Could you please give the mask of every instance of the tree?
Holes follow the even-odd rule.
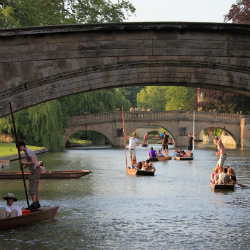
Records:
[[[116,22],[121,22],[136,12],[134,6],[128,1],[123,0],[113,4],[110,0],[2,0],[0,4],[0,28],[20,27],[29,26],[47,25],[68,24],[93,23]]]
[[[195,88],[179,87],[171,86],[165,93],[166,102],[165,109],[168,110],[179,110],[180,106],[181,108],[182,106],[183,110],[194,110],[197,104],[197,92]]]
[[[140,105],[137,102],[137,95],[141,90],[142,89],[145,87],[141,86],[136,86],[134,87],[129,87],[119,88],[119,89],[128,100],[130,100],[130,101],[132,105],[132,107],[136,107]]]
[[[0,27],[4,28],[44,25],[71,24],[88,23],[121,22],[136,11],[132,4],[125,0],[120,0],[116,3],[113,3],[109,0],[2,0],[0,3]],[[123,105],[125,110],[129,110],[131,104],[117,89],[111,90],[104,90],[86,93],[68,97],[62,98],[58,101],[53,101],[41,104],[16,113],[16,121],[20,137],[28,143],[47,147],[53,150],[59,150],[63,148],[62,137],[63,139],[63,130],[67,125],[68,116],[85,114],[85,112],[94,113],[113,111],[117,108]],[[0,119],[0,132],[4,131],[10,133],[12,126],[9,117]]]
[[[148,86],[144,88],[137,94],[137,100],[138,106],[141,110],[144,106],[145,109],[152,108],[153,111],[160,110],[165,110],[166,100],[165,93],[168,89],[170,87],[162,86]]]
[[[232,5],[230,9],[228,14],[224,15],[224,21],[226,22],[239,23],[246,23],[244,24],[250,23],[250,1],[248,0],[237,0],[237,3]]]
[[[202,110],[206,111],[215,109],[219,112],[230,113],[235,113],[241,111],[244,113],[249,113],[250,109],[250,98],[245,96],[233,93],[226,92],[220,91],[215,90],[201,89],[203,93],[204,97],[201,103]],[[224,15],[224,22],[243,23],[250,23],[250,4],[249,0],[238,0],[237,3],[232,5],[228,13],[229,14]]]

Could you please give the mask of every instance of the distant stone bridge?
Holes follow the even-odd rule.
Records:
[[[138,128],[148,126],[158,126],[167,130],[173,138],[176,146],[187,146],[187,136],[189,132],[193,134],[193,111],[149,111],[142,112],[144,111],[132,112],[128,111],[124,112],[125,120],[125,130],[127,135],[129,135]],[[109,140],[113,147],[122,147],[124,143],[123,134],[123,129],[122,112],[120,111],[113,112],[71,117],[68,122],[68,127],[65,132],[64,139],[64,144],[66,144],[68,138],[72,135],[77,132],[86,130],[99,132]],[[237,114],[230,114],[211,112],[200,112],[195,112],[195,135],[197,135],[203,130],[209,128],[221,128],[231,135],[237,146],[250,147],[249,138],[250,118]]]

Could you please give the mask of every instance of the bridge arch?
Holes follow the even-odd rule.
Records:
[[[127,136],[133,132],[138,128],[146,126],[157,126],[166,129],[172,136],[176,146],[186,146],[188,133],[193,133],[193,121],[194,111],[154,111],[146,112],[140,111],[136,112],[124,111],[125,123],[125,129]],[[115,112],[106,113],[72,117],[70,118],[68,123],[69,127],[66,129],[66,133],[64,137],[64,141],[66,144],[66,139],[72,134],[81,130],[90,130],[102,133],[105,137],[109,139],[112,145],[116,147],[121,147],[124,145],[122,112],[119,111]],[[249,130],[248,122],[247,118],[238,114],[227,114],[212,112],[204,112],[200,111],[195,113],[195,134],[209,127],[221,128],[231,134],[235,140],[237,145],[241,145],[241,133]],[[245,135],[244,139],[248,139]]]
[[[13,110],[17,111],[43,102],[78,93],[107,88],[132,86],[137,85],[169,85],[209,88],[250,95],[250,71],[249,67],[250,49],[249,43],[250,37],[250,25],[217,23],[110,23],[103,24],[69,25],[30,27],[0,30],[0,117],[10,114],[8,101],[12,102]]]
[[[231,129],[230,130],[224,126],[225,127],[219,127],[215,126],[217,127],[207,127],[199,131],[195,131],[195,135],[197,135],[203,130],[205,130],[211,128],[216,128],[221,129],[230,135],[233,139],[236,145],[240,145],[241,141],[241,137],[240,139],[238,134],[237,136],[237,131],[235,135],[235,131],[230,131]]]

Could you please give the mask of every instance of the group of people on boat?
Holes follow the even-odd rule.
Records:
[[[137,170],[142,170],[155,171],[155,168],[148,158],[146,161],[141,161],[137,163],[136,158],[135,156],[132,160],[131,164],[129,168]]]
[[[24,160],[19,160],[23,170],[24,169],[28,166],[30,171],[29,178],[29,193],[31,197],[33,202],[27,209],[31,210],[32,209],[36,209],[40,208],[39,197],[38,188],[40,177],[41,172],[45,172],[45,167],[43,167],[43,162],[38,162],[38,161],[35,154],[31,149],[27,148],[24,141],[19,141],[16,146],[20,151],[24,151],[25,153],[26,162],[22,161]],[[13,203],[18,200],[16,199],[13,193],[8,193],[8,195],[2,198],[7,201],[7,205],[1,205],[0,208],[0,216],[1,220],[2,218],[18,216],[22,215],[22,211],[20,207]]]
[[[236,177],[235,172],[232,168],[227,166],[225,167],[223,167],[227,156],[225,148],[220,138],[216,136],[214,139],[214,143],[216,148],[216,153],[218,160],[217,165],[216,163],[216,168],[214,168],[214,172],[211,175],[211,179],[210,181],[214,184],[224,185],[229,184],[236,184]]]
[[[176,157],[189,157],[189,155],[187,154],[188,153],[183,150],[179,149],[180,150],[176,149],[174,155]]]
[[[148,157],[151,158],[153,158],[164,157],[164,156],[161,151],[162,150],[158,150],[158,153],[157,151],[152,148],[154,147],[151,147],[149,153]]]

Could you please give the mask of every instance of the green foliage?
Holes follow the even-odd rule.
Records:
[[[179,110],[180,106],[181,108],[182,106],[183,110],[194,110],[197,103],[197,93],[195,88],[179,87],[171,86],[173,87],[169,87],[169,88],[165,93],[166,102],[167,102],[165,106],[166,110]]]
[[[125,98],[121,92],[117,89],[107,89],[109,90],[103,89],[105,90],[91,91],[93,92],[82,93],[66,97],[60,98],[59,100],[62,106],[64,121],[64,125],[68,118],[68,117],[73,116],[78,116],[83,115],[87,113],[90,114],[108,112],[114,111],[119,108],[121,110],[123,104],[124,110],[128,111],[131,105],[130,101]],[[104,136],[98,133],[90,131],[82,131],[73,135],[74,138],[93,141],[93,143],[98,144],[106,138]]]
[[[135,13],[135,9],[132,4],[127,1],[122,0],[117,3],[113,3],[108,0],[2,0],[0,4],[0,28],[21,27],[28,26],[51,25],[61,24],[92,23],[115,22],[121,22],[127,19],[131,14]]]
[[[141,90],[141,89],[145,88],[142,86],[137,86],[133,87],[120,88],[119,89],[128,100],[130,100],[132,107],[134,107],[134,108],[138,106],[137,99],[137,95]]]
[[[62,111],[60,102],[55,100],[38,105],[32,107],[18,112],[14,114],[14,117],[19,140],[21,139],[25,141],[26,144],[31,144],[39,146],[43,146],[50,149],[55,151],[59,151],[63,149],[63,134],[64,134],[62,118]],[[11,128],[13,132],[11,116],[0,119],[0,124],[6,124],[0,127],[0,132],[5,132],[10,133]]]
[[[144,107],[146,111],[149,107],[150,108],[154,111],[161,110],[165,110],[166,99],[165,94],[169,87],[163,86],[148,86],[144,88],[137,94],[137,100],[138,106],[140,110]]]
[[[18,154],[18,151],[16,147],[16,143],[7,143],[5,142],[1,143],[0,141],[0,157],[9,156],[9,155]],[[43,148],[44,147],[39,147],[27,145],[26,146],[32,150],[38,150]]]

